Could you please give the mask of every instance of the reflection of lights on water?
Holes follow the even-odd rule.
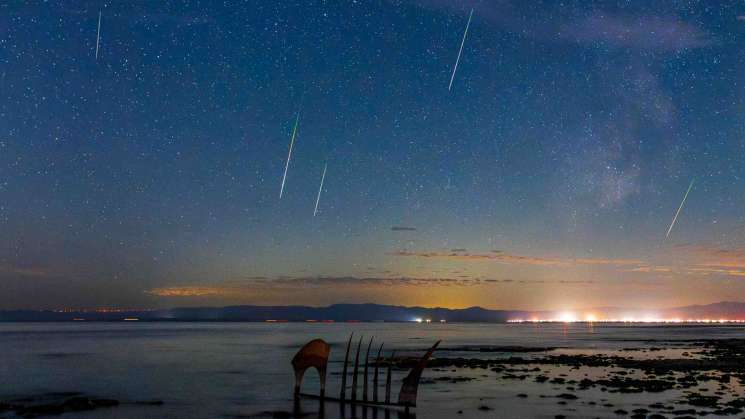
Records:
[[[422,323],[423,321],[423,319],[421,318],[415,318],[414,321],[418,323]]]

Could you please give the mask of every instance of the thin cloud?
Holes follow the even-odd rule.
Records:
[[[36,267],[26,267],[4,266],[0,266],[0,275],[11,275],[25,277],[47,277],[52,276],[48,270],[44,268]]]
[[[280,277],[259,281],[252,282],[253,286],[275,287],[326,287],[349,286],[406,286],[429,285],[471,285],[468,283],[477,282],[475,279],[453,278],[429,278],[407,277],[403,276],[399,277],[368,277],[346,276],[304,276],[302,277]]]
[[[154,288],[143,291],[147,294],[158,297],[180,298],[189,297],[242,297],[255,295],[257,291],[281,290],[285,292],[289,290],[295,291],[305,289],[336,289],[347,288],[351,290],[363,288],[411,287],[422,286],[455,287],[488,286],[488,285],[517,283],[522,284],[530,284],[547,283],[548,281],[534,281],[506,279],[481,278],[462,275],[457,277],[429,278],[407,277],[367,277],[345,276],[305,276],[299,277],[281,276],[268,279],[223,281],[219,283],[201,284],[188,284]],[[571,281],[556,281],[563,283],[575,283]]]
[[[445,251],[420,252],[412,251],[400,251],[389,254],[398,257],[428,258],[461,261],[474,261],[535,266],[557,267],[586,266],[606,266],[623,272],[641,275],[683,275],[695,277],[745,277],[745,248],[724,248],[708,245],[683,244],[672,247],[669,254],[659,256],[661,265],[638,259],[604,258],[573,258],[545,257],[515,254],[500,250],[493,250],[487,253],[468,253],[463,249],[453,249],[449,252]],[[543,284],[596,284],[591,280],[515,280],[508,278],[483,278],[465,275],[459,270],[454,270],[454,276],[447,277],[427,278],[400,276],[278,276],[274,277],[254,276],[245,279],[206,284],[190,284],[150,289],[144,292],[153,296],[171,298],[198,297],[226,297],[241,298],[255,295],[257,291],[317,289],[348,289],[428,286],[449,287],[500,286],[504,285],[527,286]],[[42,275],[42,271],[32,270],[28,271],[13,269],[17,274]],[[0,272],[12,271],[7,268],[0,268]],[[672,263],[682,259],[685,263]]]
[[[730,276],[740,276],[745,277],[745,270],[733,269],[729,269],[706,267],[694,267],[687,270],[692,273],[697,273],[707,275],[720,274]]]
[[[578,17],[573,8],[547,5],[537,9],[529,2],[502,0],[485,3],[474,0],[419,0],[412,2],[421,7],[466,16],[471,8],[475,9],[474,17],[479,21],[501,30],[511,32],[527,38],[547,42],[559,42],[593,46],[601,43],[610,47],[659,52],[675,52],[680,50],[702,48],[713,44],[715,40],[706,32],[694,24],[683,21],[674,16],[636,15],[621,14],[609,11],[598,10],[588,15]]]
[[[603,258],[571,258],[543,257],[513,254],[499,250],[493,250],[489,253],[431,252],[401,251],[390,253],[391,256],[459,261],[490,262],[521,265],[556,267],[589,266],[605,266],[616,269],[620,272],[643,274],[670,275],[728,276],[745,277],[745,248],[722,248],[713,246],[695,245],[686,244],[673,247],[671,254],[662,255],[659,264],[639,259]],[[682,258],[683,264],[677,261]]]
[[[174,286],[172,287],[164,287],[156,288],[145,291],[148,294],[161,297],[197,297],[220,296],[232,295],[231,288],[215,286],[214,287],[194,286]]]
[[[416,231],[418,230],[414,227],[404,226],[392,226],[391,229],[393,231]]]
[[[690,273],[712,275],[745,276],[745,248],[741,247],[725,248],[714,245],[698,244],[684,244],[673,247],[671,256],[676,257],[681,257],[688,263],[685,269]]]
[[[652,266],[646,265],[644,266],[640,266],[625,270],[625,272],[630,272],[651,273],[669,273],[673,271],[672,267],[662,266]]]
[[[714,41],[709,35],[695,25],[670,17],[646,16],[624,16],[598,12],[581,20],[565,24],[560,32],[560,37],[574,42],[590,44],[600,43],[615,47],[659,51],[675,51],[700,48],[711,45]]]
[[[683,250],[691,253],[701,261],[697,264],[701,266],[716,267],[739,268],[745,269],[745,248],[725,248],[698,246],[692,246]]]
[[[646,274],[661,274],[716,277],[728,276],[745,277],[745,248],[740,247],[734,248],[723,248],[715,245],[686,243],[669,247],[668,252],[659,256],[659,260],[664,263],[656,265],[652,264],[645,264],[623,270],[625,272],[632,272]]]
[[[501,263],[545,266],[596,265],[633,266],[645,264],[642,260],[632,259],[579,258],[570,259],[565,258],[539,257],[513,254],[498,250],[493,250],[489,253],[431,252],[398,251],[389,254],[394,256],[405,257],[447,259],[461,261],[492,261]]]

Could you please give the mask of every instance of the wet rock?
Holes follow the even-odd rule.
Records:
[[[92,399],[91,402],[94,406],[99,407],[114,407],[119,405],[121,403],[117,400],[113,399]]]
[[[84,394],[81,392],[72,391],[68,391],[66,392],[51,392],[45,393],[40,397],[45,398],[70,398],[78,396],[82,396]]]
[[[737,398],[739,399],[734,399],[728,402],[727,405],[732,407],[741,408],[745,408],[745,398]]]
[[[482,405],[478,407],[478,410],[485,411],[490,411],[494,409],[486,405]]]
[[[739,408],[729,407],[726,408],[718,409],[713,412],[716,415],[721,415],[719,416],[726,415],[735,415],[741,413],[743,410]]]
[[[250,416],[253,417],[270,417],[273,419],[286,419],[297,418],[300,416],[309,416],[309,413],[301,414],[299,415],[289,411],[264,411],[257,415]]]
[[[661,392],[675,388],[675,383],[667,380],[651,379],[638,379],[627,377],[614,377],[609,379],[603,379],[595,380],[583,379],[579,384],[581,389],[586,389],[590,387],[601,386],[606,389],[610,389],[614,392],[627,393],[656,392]]]
[[[119,401],[111,399],[90,399],[86,397],[76,396],[67,399],[61,402],[48,403],[25,405],[16,407],[15,411],[17,415],[27,417],[33,417],[53,415],[59,415],[68,412],[79,412],[93,410],[97,408],[119,406]]]
[[[25,406],[20,408],[16,410],[16,414],[20,416],[28,417],[32,417],[54,415],[60,415],[65,412],[64,407],[60,404],[44,404],[40,405]]]
[[[741,366],[741,360],[745,355],[745,339],[718,340],[698,341],[696,343],[707,348],[703,358],[689,358],[669,359],[665,358],[649,359],[637,359],[598,354],[594,355],[571,355],[565,354],[526,359],[519,357],[512,357],[505,359],[445,358],[440,357],[430,360],[428,364],[429,368],[450,366],[468,368],[486,368],[498,365],[566,365],[574,368],[586,366],[590,367],[623,368],[629,374],[638,369],[649,374],[666,375],[672,372],[694,373],[698,374],[702,371],[717,371],[734,376],[742,373]],[[412,367],[418,360],[414,358],[398,358],[390,361],[398,367]],[[696,380],[694,375],[685,381]]]
[[[447,347],[438,349],[439,352],[455,351],[458,352],[500,352],[523,353],[545,352],[557,350],[559,347],[536,347],[514,346],[461,346],[459,347]]]
[[[558,398],[568,400],[575,400],[579,398],[576,395],[568,393],[563,393],[556,396]]]
[[[625,410],[621,409],[618,409],[613,412],[617,415],[628,415],[629,412]]]
[[[134,404],[138,405],[157,406],[161,406],[165,403],[161,400],[151,400],[149,401],[137,401],[132,404]]]
[[[4,412],[8,412],[17,410],[18,406],[16,405],[11,404],[7,403],[0,403],[0,413]]]
[[[694,409],[686,409],[682,410],[673,410],[671,413],[675,415],[694,415],[696,414],[696,410]]]
[[[686,402],[691,405],[702,407],[717,407],[719,402],[720,398],[716,396],[706,396],[699,394],[695,393],[693,394],[688,394]]]
[[[429,383],[433,383],[436,381],[453,383],[466,382],[474,380],[476,378],[471,377],[461,376],[449,377],[451,376],[441,376],[443,377],[438,377],[431,380]],[[421,383],[422,384],[428,384],[424,379]]]

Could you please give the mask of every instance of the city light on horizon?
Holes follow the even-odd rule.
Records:
[[[563,317],[542,319],[538,318],[524,319],[509,319],[506,323],[618,323],[641,324],[651,324],[655,323],[662,324],[686,324],[690,323],[705,324],[745,323],[745,319],[691,319],[669,318],[638,318],[640,319],[626,317],[622,318],[590,318],[580,319],[561,316]]]

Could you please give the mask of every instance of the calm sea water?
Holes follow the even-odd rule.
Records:
[[[7,323],[0,326],[0,400],[59,392],[81,392],[93,396],[118,399],[124,402],[163,400],[163,406],[144,406],[132,404],[64,417],[96,417],[119,418],[145,417],[201,418],[224,417],[251,417],[267,411],[291,411],[293,378],[290,360],[300,346],[312,338],[322,338],[332,345],[328,393],[338,395],[339,375],[347,338],[351,332],[385,343],[386,348],[414,355],[422,352],[436,340],[442,339],[444,348],[471,345],[559,346],[593,352],[613,351],[623,347],[651,345],[649,339],[687,339],[741,337],[745,328],[733,326],[648,326],[564,324],[394,324],[388,323],[360,324],[166,323]],[[463,411],[459,417],[494,417],[494,413],[477,410],[482,404],[511,413],[509,417],[553,417],[558,412],[554,401],[531,398],[529,402],[515,398],[516,391],[531,394],[541,391],[534,383],[498,380],[485,369],[470,374],[479,374],[482,379],[470,382],[425,384],[420,387],[417,418],[450,418]],[[607,415],[607,410],[599,411],[587,407],[575,410],[573,417],[593,417]],[[650,394],[628,396],[614,402],[630,404],[652,400]],[[317,392],[315,371],[307,373],[304,391]],[[337,407],[327,403],[323,417],[332,418],[342,416]],[[316,412],[318,408],[314,401],[303,401],[300,407],[305,412]],[[393,387],[396,395],[402,376],[397,374]],[[511,355],[469,353],[468,356],[507,356]],[[443,372],[425,371],[424,378],[437,376]],[[384,418],[384,413],[374,410],[368,416]],[[456,356],[460,354],[444,351],[440,356]],[[361,418],[366,411],[355,413]]]

